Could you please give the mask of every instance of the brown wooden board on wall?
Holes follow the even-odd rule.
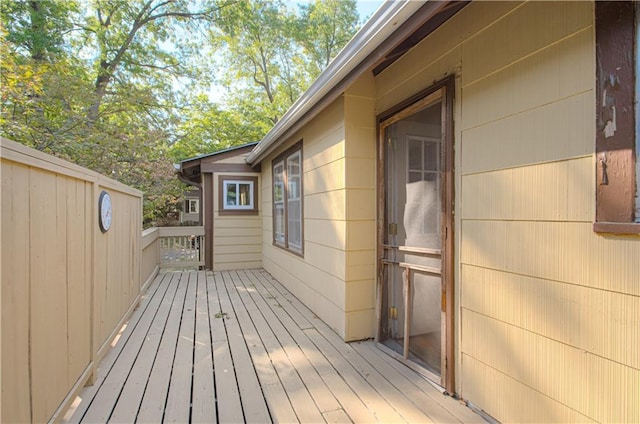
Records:
[[[634,206],[636,190],[636,182],[633,171],[635,164],[635,136],[634,89],[635,85],[634,62],[634,4],[630,2],[596,2],[596,154],[597,170],[596,193],[597,200],[596,215],[596,223],[632,223],[634,219]]]

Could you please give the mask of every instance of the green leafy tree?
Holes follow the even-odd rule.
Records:
[[[195,51],[198,31],[210,24],[218,7],[224,7],[225,2],[199,2],[198,7],[188,0],[98,0],[82,3],[82,10],[76,2],[5,0],[0,3],[2,15],[2,114],[0,124],[3,135],[38,149],[70,160],[143,190],[151,202],[145,201],[145,216],[158,215],[147,208],[163,209],[157,199],[166,199],[166,194],[179,191],[182,187],[173,174],[171,165],[166,155],[180,121],[183,98],[175,91],[176,81],[181,78],[192,79],[197,75],[207,75],[195,69],[198,62],[189,60]]]
[[[192,103],[185,113],[184,123],[178,128],[179,140],[170,147],[170,156],[176,163],[185,159],[213,152],[237,145],[260,140],[263,136],[266,129],[247,119],[247,115],[240,110],[226,110],[211,102],[206,94],[200,94],[194,98]]]
[[[266,125],[273,126],[291,104],[291,98],[297,97],[300,89],[292,86],[285,87],[290,81],[283,77],[282,64],[288,62],[291,55],[295,53],[296,48],[289,33],[288,16],[292,13],[286,9],[283,3],[277,0],[241,0],[232,6],[221,10],[219,15],[217,27],[212,34],[213,42],[219,46],[224,46],[223,55],[226,71],[221,80],[222,84],[228,87],[234,86],[230,102],[232,107],[248,110],[254,108],[257,115],[268,121]]]
[[[212,41],[222,49],[226,72],[220,81],[222,85],[233,88],[227,99],[230,107],[248,112],[250,116],[261,117],[270,121],[263,123],[269,128],[275,124],[286,111],[335,56],[344,45],[357,31],[359,20],[355,0],[319,0],[302,7],[300,16],[293,10],[287,9],[280,0],[241,0],[233,5],[220,11],[217,28],[212,32]]]
[[[0,7],[0,130],[2,135],[40,150],[67,159],[143,190],[145,194],[145,220],[149,221],[175,210],[178,199],[185,187],[174,177],[171,162],[260,139],[279,119],[355,30],[353,24],[357,19],[352,0],[317,2],[304,7],[299,15],[277,0],[0,0]],[[218,104],[207,92],[213,81],[227,87],[228,95]]]
[[[314,77],[327,67],[330,62],[354,35],[360,24],[355,0],[317,0],[306,5],[301,5],[301,15],[297,22],[296,40],[302,46],[309,75]]]

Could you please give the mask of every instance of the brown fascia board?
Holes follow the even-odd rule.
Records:
[[[189,164],[195,162],[199,163],[204,160],[208,162],[213,162],[227,158],[235,156],[239,153],[245,153],[246,150],[252,150],[259,142],[252,142],[243,145],[237,146],[232,147],[207,154],[200,155],[195,157],[186,159],[180,162],[181,167],[186,167],[182,164]]]
[[[218,161],[241,154],[243,154],[254,148],[257,142],[254,142],[239,146],[236,146],[226,149],[208,154],[202,155],[184,160],[178,164],[180,168],[177,170],[178,178],[187,184],[196,185],[200,184],[201,180],[201,173],[209,171],[210,172],[211,167],[210,165]],[[254,167],[252,170],[256,172],[260,171],[260,167],[256,168]]]

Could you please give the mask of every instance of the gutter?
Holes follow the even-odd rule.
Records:
[[[182,173],[182,162],[175,164],[173,164],[174,170],[176,175],[179,180],[180,181],[188,185],[197,187],[198,189],[202,189],[202,185],[201,183],[197,183],[190,180],[185,176]]]
[[[292,127],[297,123],[322,99],[333,90],[390,36],[394,32],[418,10],[423,6],[426,1],[401,1],[387,0],[363,26],[322,73],[257,145],[248,156],[246,161],[249,165],[253,166],[265,158],[276,146],[278,140]]]

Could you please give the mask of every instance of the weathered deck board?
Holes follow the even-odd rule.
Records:
[[[192,412],[191,421],[194,423],[207,423],[214,422],[216,418],[215,388],[213,369],[213,359],[212,342],[209,319],[210,315],[208,301],[208,292],[207,281],[205,273],[198,273],[196,293],[196,315],[194,349],[193,382],[192,393]]]
[[[101,382],[95,397],[91,399],[91,404],[84,418],[88,422],[107,422],[119,398],[124,385],[138,355],[161,301],[169,286],[170,275],[166,275],[158,281],[160,285],[148,302],[144,312],[136,323],[135,327],[123,346],[108,373]]]
[[[295,422],[297,418],[293,409],[290,404],[286,393],[272,365],[267,351],[261,337],[271,337],[267,333],[260,334],[252,319],[250,312],[256,313],[257,307],[251,300],[247,291],[231,290],[230,296],[233,305],[251,356],[257,376],[260,382],[268,409],[274,421],[289,422]],[[246,417],[248,422],[250,417]]]
[[[346,343],[264,270],[214,272],[199,271],[167,273],[159,276],[150,287],[148,295],[135,312],[117,344],[105,357],[94,386],[88,387],[80,394],[82,401],[71,417],[70,422],[302,422],[482,422],[481,418],[456,401],[443,395],[421,376],[377,349],[373,342]]]
[[[186,283],[187,285],[178,338],[176,344],[176,348],[171,375],[171,379],[168,392],[165,412],[163,421],[169,422],[182,423],[188,422],[190,417],[190,409],[193,357],[195,318],[196,281],[195,273],[185,273],[186,278],[181,279],[181,286]]]
[[[175,356],[176,346],[181,320],[181,318],[187,288],[185,284],[180,284],[181,279],[185,274],[175,273],[173,281],[176,283],[176,291],[172,299],[171,309],[159,348],[139,410],[137,420],[141,422],[161,422],[165,411],[165,404],[171,378],[172,365]]]
[[[156,358],[163,331],[166,325],[172,304],[173,297],[178,286],[177,283],[170,283],[161,302],[150,327],[146,335],[145,340],[138,354],[120,394],[119,399],[111,415],[110,420],[116,422],[133,422],[136,418],[151,370]]]
[[[221,275],[217,274],[213,277],[213,290],[215,290],[215,306],[211,306],[212,315],[210,317],[213,340],[215,378],[218,397],[218,402],[221,407],[219,411],[220,422],[240,422],[244,419],[239,387],[234,365],[233,350],[242,349],[232,342],[233,334],[228,334],[227,327],[231,326],[229,322],[235,320]],[[247,363],[242,363],[238,360],[237,371],[251,365]]]
[[[238,315],[244,310],[244,306],[237,302],[237,290],[231,285],[231,281],[227,275],[223,275],[224,289],[225,294],[222,298],[221,304],[224,310],[233,310],[233,315],[228,318],[225,322],[227,330],[227,334],[233,355],[236,376],[241,397],[245,421],[250,422],[263,423],[271,420],[266,402],[262,401],[264,397],[256,371],[254,368],[252,359],[249,348],[247,344],[248,340],[244,336]],[[235,295],[236,302],[232,301]]]

